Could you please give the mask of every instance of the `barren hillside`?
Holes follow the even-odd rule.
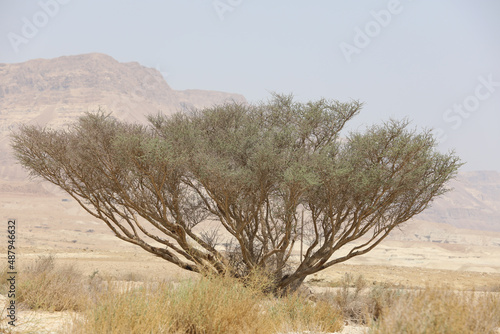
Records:
[[[457,179],[450,183],[452,190],[440,198],[433,202],[431,207],[418,216],[418,219],[439,223],[446,223],[461,228],[483,230],[500,231],[500,172],[494,171],[476,171],[472,172],[463,172],[458,175]]]
[[[102,54],[84,54],[86,55],[68,56],[51,59],[38,59],[16,64],[0,64],[0,178],[5,180],[20,179],[24,178],[24,173],[15,167],[8,148],[8,134],[20,124],[24,123],[46,125],[54,127],[60,127],[70,123],[85,112],[101,108],[114,114],[119,119],[136,122],[145,122],[145,116],[159,112],[170,113],[193,107],[203,107],[230,101],[246,102],[242,95],[222,92],[197,90],[176,91],[171,88],[158,70],[144,67],[135,62],[121,63],[109,56]]]

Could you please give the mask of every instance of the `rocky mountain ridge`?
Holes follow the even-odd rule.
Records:
[[[84,112],[102,109],[122,120],[134,122],[146,122],[146,116],[161,112],[167,114],[191,108],[200,108],[231,101],[247,102],[242,95],[215,91],[193,90],[176,91],[171,88],[158,70],[145,67],[136,62],[121,63],[107,55],[94,53],[85,55],[65,56],[53,59],[37,59],[15,64],[0,64],[0,179],[11,180],[21,180],[26,176],[15,164],[10,154],[8,134],[20,124],[36,124],[53,127],[61,127],[74,122]]]
[[[161,112],[169,113],[192,107],[198,108],[229,101],[245,102],[243,95],[220,92],[196,90],[175,91],[171,88],[158,70],[142,66],[137,62],[121,63],[109,56],[95,53],[86,55],[68,56],[51,59],[38,59],[16,64],[0,64],[0,117],[4,128],[15,113],[25,117],[24,121],[40,113],[57,113],[53,118],[69,118],[80,111],[92,110],[99,106],[122,117],[142,120],[145,114]]]

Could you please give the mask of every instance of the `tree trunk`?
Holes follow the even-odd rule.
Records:
[[[299,289],[306,277],[307,276],[300,276],[300,277],[293,275],[290,276],[286,275],[281,280],[276,286],[273,291],[274,295],[279,296],[285,296],[292,293],[296,292]]]

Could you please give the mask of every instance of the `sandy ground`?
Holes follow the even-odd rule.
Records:
[[[120,280],[137,281],[159,279],[170,279],[177,280],[195,276],[159,258],[155,257],[132,245],[127,244],[113,236],[108,227],[88,214],[73,201],[63,194],[53,195],[0,193],[0,218],[6,227],[8,219],[16,218],[16,255],[18,268],[22,268],[43,255],[53,255],[60,265],[69,264],[75,267],[85,275],[97,273]],[[491,290],[500,288],[500,246],[493,246],[487,241],[493,238],[500,238],[500,233],[475,232],[474,240],[486,240],[482,243],[439,243],[409,239],[403,230],[400,237],[385,241],[377,248],[369,253],[310,276],[306,281],[309,285],[328,287],[335,287],[347,273],[356,276],[361,275],[369,282],[382,282],[398,287],[449,286],[456,289],[472,289]],[[42,322],[48,333],[65,321],[71,320],[71,315],[67,313],[46,314],[41,312],[22,311],[18,317]],[[0,262],[6,263],[6,237],[0,239],[5,241],[0,244]],[[346,327],[343,333],[362,333],[362,328]],[[463,237],[456,240],[466,240],[470,231],[457,231],[453,233],[462,233]],[[415,225],[410,234],[415,234]],[[0,234],[5,234],[5,228]]]
[[[8,218],[16,218],[16,240],[18,252],[18,264],[22,266],[42,255],[54,255],[60,263],[70,263],[76,266],[86,274],[92,274],[95,270],[115,276],[126,275],[147,276],[151,278],[183,277],[186,273],[174,266],[145,252],[138,247],[122,241],[115,237],[106,225],[88,214],[74,201],[63,194],[42,196],[10,193],[0,193],[0,218],[6,226]],[[335,266],[317,274],[314,279],[324,281],[335,281],[347,271],[355,271],[370,280],[382,281],[386,280],[405,285],[420,285],[435,281],[441,283],[452,271],[461,285],[467,287],[474,281],[479,284],[491,282],[488,278],[500,276],[500,246],[492,246],[487,240],[500,237],[500,233],[462,230],[463,240],[472,233],[476,234],[474,240],[484,239],[484,245],[476,243],[439,243],[416,240],[398,240],[394,238],[386,240],[369,253],[352,259],[346,263]],[[400,231],[396,237],[401,239],[408,238],[409,234],[416,234],[415,228],[423,226],[421,221],[408,226],[411,232]],[[0,250],[6,249],[6,243],[0,243]],[[420,274],[425,269],[435,274]],[[2,251],[0,257],[5,257],[6,252]],[[443,282],[452,284],[451,279]],[[296,258],[299,256],[297,245]]]

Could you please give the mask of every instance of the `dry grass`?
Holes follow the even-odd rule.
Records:
[[[334,332],[341,331],[344,326],[344,319],[341,309],[325,300],[318,300],[314,302],[305,299],[298,294],[294,294],[272,301],[266,308],[266,312],[269,312],[274,321],[280,324],[279,332],[283,333],[292,332],[296,332],[311,331],[315,333],[328,332]]]
[[[41,257],[33,264],[20,272],[17,290],[17,301],[32,310],[56,311],[63,311],[67,310],[76,311],[81,311],[87,308],[89,304],[89,282],[71,266],[59,267],[56,268],[53,256]]]
[[[381,317],[385,309],[388,308],[401,293],[401,290],[395,289],[385,284],[380,284],[369,286],[366,280],[361,275],[356,278],[352,274],[347,274],[337,283],[334,291],[323,294],[321,298],[336,306],[338,309],[342,310],[343,318],[352,324],[365,325],[373,320]]]
[[[60,311],[80,311],[89,307],[91,301],[89,297],[90,295],[88,290],[90,281],[86,279],[72,267],[68,266],[60,267],[55,265],[54,257],[49,256],[39,257],[34,263],[27,267],[21,268],[16,276],[16,327],[9,325],[5,306],[2,311],[0,325],[0,333],[16,334],[43,333],[47,332],[41,318],[36,316],[33,311],[47,311],[51,312]],[[0,291],[6,298],[8,286],[5,279],[7,276],[7,266],[0,271]]]
[[[440,289],[430,288],[424,290],[409,292],[398,297],[391,306],[384,309],[384,315],[371,326],[373,334],[394,333],[419,334],[452,334],[456,333],[467,334],[489,334],[498,333],[497,329],[500,325],[500,296],[496,293],[489,293],[459,292],[450,290],[446,288]]]
[[[320,329],[336,331],[343,328],[341,313],[325,302],[310,304],[302,297],[295,295],[280,299],[275,299],[261,293],[263,281],[255,281],[243,283],[228,277],[203,277],[198,280],[185,281],[174,287],[172,283],[147,284],[142,288],[128,291],[121,294],[110,291],[97,302],[95,306],[84,313],[84,319],[76,321],[71,333],[97,333],[110,334],[133,333],[277,333],[287,330],[316,330]]]
[[[345,321],[365,325],[373,334],[390,333],[422,334],[475,333],[496,333],[494,329],[500,327],[500,294],[489,292],[462,292],[449,289],[430,288],[423,290],[399,289],[383,284],[370,285],[360,276],[347,275],[339,282],[335,291],[319,296],[312,301],[297,293],[281,298],[275,298],[263,293],[270,282],[262,275],[254,275],[244,282],[228,277],[203,277],[178,283],[165,282],[116,282],[102,279],[97,272],[89,277],[84,277],[71,267],[56,266],[53,257],[42,257],[31,266],[19,272],[18,302],[33,310],[59,311],[63,310],[78,311],[71,325],[63,329],[61,333],[89,334],[170,333],[202,334],[223,333],[281,333],[310,331],[315,332],[336,332],[342,330]],[[0,323],[0,333],[17,333],[4,323]],[[5,293],[5,271],[0,273],[2,280],[0,290]]]
[[[345,318],[348,322],[366,325],[370,327],[370,333],[375,334],[397,333],[414,334],[450,334],[454,333],[469,334],[478,333],[491,334],[500,332],[500,294],[496,292],[482,292],[458,291],[445,287],[441,288],[411,289],[397,289],[389,285],[381,284],[369,286],[361,276],[356,278],[347,274],[338,285],[337,290],[326,294],[322,297],[342,309]]]

